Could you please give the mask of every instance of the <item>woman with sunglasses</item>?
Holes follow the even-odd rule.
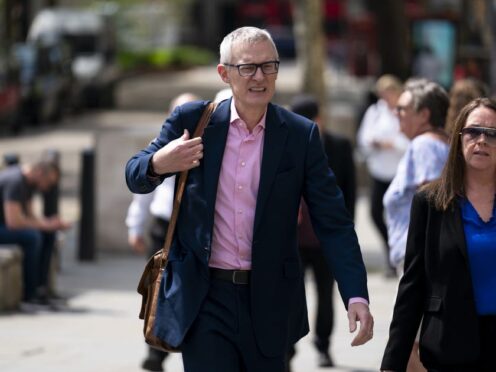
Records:
[[[494,371],[495,362],[493,356],[496,349],[496,227],[496,102],[487,98],[479,98],[472,101],[463,108],[456,120],[451,136],[451,146],[447,163],[440,179],[422,187],[413,200],[405,261],[405,272],[400,284],[388,341],[381,367],[382,371],[405,371],[411,348],[422,319],[420,338],[420,358],[425,367],[432,372],[453,372]]]

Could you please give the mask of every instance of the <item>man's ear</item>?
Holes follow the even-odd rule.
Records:
[[[430,123],[430,114],[431,114],[429,109],[428,108],[424,108],[419,111],[419,115],[421,116],[423,122],[427,122]]]
[[[218,64],[217,67],[218,74],[225,83],[230,83],[230,79],[229,79],[226,67],[222,64]]]

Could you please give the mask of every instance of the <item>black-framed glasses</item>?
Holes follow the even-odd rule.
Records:
[[[272,61],[268,61],[260,64],[251,63],[241,64],[232,64],[224,63],[225,66],[232,67],[237,67],[239,75],[243,77],[254,76],[259,68],[261,68],[262,72],[267,75],[274,74],[278,72],[280,62],[276,60]]]
[[[461,130],[460,134],[465,138],[470,141],[474,141],[482,135],[486,136],[485,137],[485,142],[492,147],[496,147],[496,128],[490,127],[486,127],[468,126],[470,127],[465,127]]]

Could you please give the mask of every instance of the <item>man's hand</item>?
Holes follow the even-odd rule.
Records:
[[[146,245],[143,236],[139,235],[129,235],[128,238],[128,242],[129,244],[133,249],[136,253],[141,254],[145,253],[146,249]]]
[[[372,142],[372,146],[377,149],[387,150],[392,149],[395,147],[391,141],[381,141],[375,140],[373,141]]]
[[[360,328],[358,333],[352,341],[351,346],[357,346],[362,345],[372,339],[373,335],[373,331],[374,321],[369,309],[368,305],[361,303],[353,303],[348,306],[348,311],[349,327],[350,333],[354,333],[357,328],[357,319],[360,323]]]
[[[203,157],[203,146],[201,137],[189,139],[189,132],[185,129],[183,135],[175,140],[172,141],[155,153],[151,159],[154,172],[158,174],[173,173],[190,169],[199,166],[200,161]]]
[[[71,224],[62,220],[59,216],[53,216],[44,219],[41,224],[41,229],[47,231],[67,230],[67,229],[71,227]]]

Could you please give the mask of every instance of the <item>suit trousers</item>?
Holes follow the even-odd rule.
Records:
[[[375,226],[380,235],[382,239],[385,252],[386,263],[390,270],[394,270],[394,268],[391,264],[389,258],[389,253],[388,236],[387,227],[385,221],[384,213],[383,198],[391,182],[383,181],[379,180],[372,177],[372,189],[370,199],[371,206],[370,213]]]
[[[333,328],[334,320],[333,298],[334,286],[334,279],[328,265],[322,250],[320,247],[300,247],[300,253],[305,270],[312,269],[315,282],[317,295],[317,308],[316,321],[314,330],[315,334],[314,343],[319,352],[328,352],[330,347],[330,339]]]
[[[182,354],[185,372],[285,372],[285,354],[275,358],[269,358],[263,355],[257,346],[250,313],[250,285],[240,285],[218,279],[211,279],[209,291],[196,319],[187,333],[182,345]]]

